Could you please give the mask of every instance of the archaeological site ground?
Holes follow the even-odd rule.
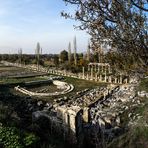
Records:
[[[0,116],[1,122],[1,145],[7,147],[11,142],[15,142],[16,146],[43,147],[61,147],[115,147],[124,147],[124,145],[128,143],[129,147],[142,144],[147,145],[147,99],[148,95],[147,91],[148,87],[147,86],[148,78],[140,74],[126,75],[120,73],[115,75],[111,66],[106,63],[89,63],[87,67],[83,67],[80,73],[73,73],[69,71],[46,67],[30,64],[26,65],[18,63],[14,63],[6,61],[1,61],[0,68],[0,90],[1,112]],[[9,134],[10,138],[5,139]]]
[[[148,148],[148,0],[1,0],[0,3],[0,148]]]

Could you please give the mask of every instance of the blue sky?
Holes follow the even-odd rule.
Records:
[[[78,52],[86,51],[88,39],[88,35],[83,31],[78,31],[74,29],[73,25],[77,23],[73,21],[65,19],[60,16],[60,12],[63,10],[70,12],[75,10],[71,5],[66,6],[62,0],[0,0],[0,53],[17,53],[19,48],[23,48],[23,53],[34,53],[34,50],[38,41],[43,49],[43,53],[58,53],[64,49],[68,49],[68,43],[73,41],[74,36],[76,35],[77,39]]]

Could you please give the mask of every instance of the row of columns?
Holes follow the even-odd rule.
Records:
[[[117,76],[119,77],[107,76],[105,71],[105,74],[104,75],[96,73],[95,72],[95,77],[94,74],[93,68],[91,68],[91,72],[88,74],[87,72],[85,75],[85,70],[83,66],[82,71],[82,79],[91,80],[99,81],[102,82],[117,83],[122,84],[123,82],[123,80],[122,75]],[[125,83],[128,83],[128,79],[125,79]]]
[[[85,69],[83,66],[82,71],[83,72],[79,74],[75,74],[65,71],[67,70],[62,71],[54,70],[49,70],[45,68],[40,68],[39,72],[40,71],[50,73],[60,75],[72,77],[83,79],[88,80],[92,80],[100,82],[116,83],[122,84],[123,82],[123,80],[122,75],[120,75],[117,77],[111,76],[107,76],[106,74],[106,70],[105,72],[102,76],[102,74],[98,74],[97,71],[94,76],[94,70],[95,69],[91,68],[91,72],[90,73],[86,73],[85,75]],[[9,63],[4,63],[9,65],[10,65],[10,64],[15,66],[33,69],[36,67],[29,67],[21,64],[11,63],[7,62]],[[128,83],[128,79],[126,79],[128,78],[124,79],[124,83]]]
[[[85,75],[85,69],[83,66],[82,71],[83,72],[78,74],[78,75],[66,72],[66,70],[62,71],[58,71],[56,70],[48,71],[53,74],[57,74],[59,75],[73,77],[82,79],[86,80],[90,80],[95,81],[109,83],[116,83],[121,84],[123,83],[123,79],[122,75],[120,75],[117,77],[111,76],[107,76],[106,73],[104,75],[95,73],[94,75],[94,72],[91,68],[91,73],[86,73]],[[126,79],[128,78],[124,79],[124,83],[128,83],[128,79]]]

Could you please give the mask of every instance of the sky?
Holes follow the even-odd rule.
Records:
[[[54,53],[58,53],[63,50],[67,50],[69,42],[73,43],[73,39],[75,35],[77,39],[77,52],[85,52],[87,48],[87,45],[89,37],[85,31],[79,31],[74,29],[73,25],[77,24],[74,20],[65,19],[60,15],[61,11],[65,10],[67,12],[74,12],[74,8],[71,5],[65,6],[65,3],[61,0],[0,0],[0,53],[17,53],[21,47],[24,53],[31,54],[35,53],[36,44],[39,42],[44,54]],[[73,50],[73,45],[72,48]]]

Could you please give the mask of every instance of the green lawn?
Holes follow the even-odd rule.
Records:
[[[87,88],[92,89],[97,87],[98,86],[102,86],[107,84],[99,83],[97,82],[84,80],[75,78],[65,77],[65,82],[67,82],[74,85],[75,89],[74,91],[79,91]]]
[[[18,78],[20,79],[14,78],[0,78],[0,84],[11,84],[20,83],[32,81],[40,80],[44,80],[47,78],[42,77],[38,76],[40,77],[36,77],[22,78]]]
[[[25,70],[22,68],[9,66],[0,66],[0,72],[20,72]]]

